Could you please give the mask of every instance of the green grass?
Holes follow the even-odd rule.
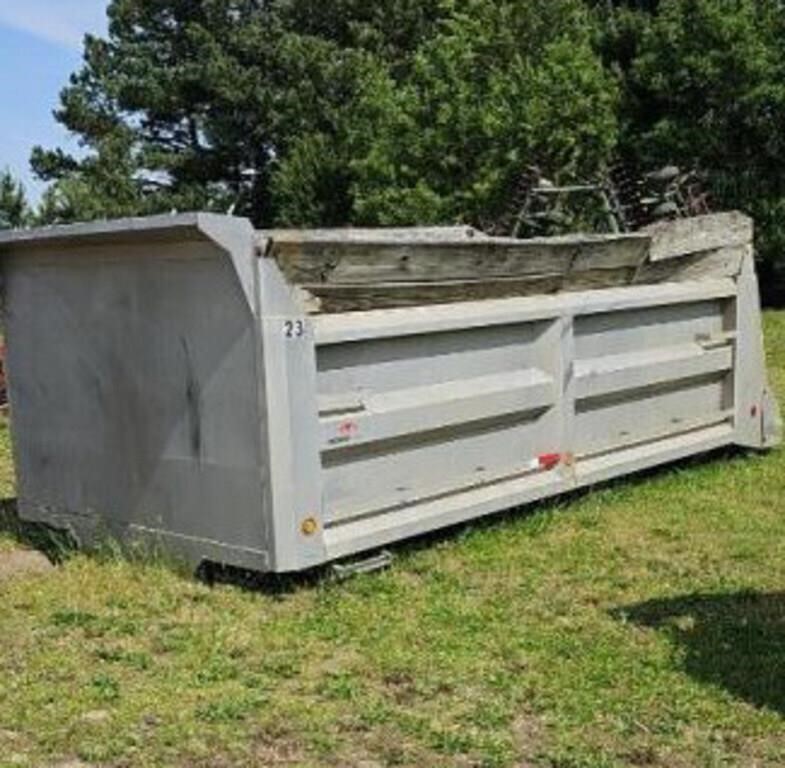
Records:
[[[401,551],[393,570],[340,583],[295,584],[289,592],[274,594],[228,586],[210,588],[160,564],[78,555],[51,575],[0,584],[0,766],[47,766],[74,759],[101,766],[476,766],[550,766],[554,768],[629,766],[782,766],[785,757],[785,451],[765,455],[731,455],[651,474],[557,505],[548,505]],[[766,316],[772,372],[779,395],[785,395],[785,312]]]
[[[6,416],[0,414],[0,500],[11,498],[15,492],[14,466],[12,454],[8,420]],[[14,538],[0,527],[0,555],[14,548],[16,544]],[[3,521],[3,515],[0,511],[0,525]]]

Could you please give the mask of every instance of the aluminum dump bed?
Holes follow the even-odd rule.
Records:
[[[67,529],[86,544],[104,536],[151,541],[196,563],[208,560],[264,571],[295,572],[386,545],[398,540],[724,446],[771,447],[779,438],[779,416],[766,379],[751,220],[735,213],[667,223],[641,234],[525,240],[492,238],[469,228],[255,232],[246,220],[194,213],[0,234],[9,388],[22,517]]]

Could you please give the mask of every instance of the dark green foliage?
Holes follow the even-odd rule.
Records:
[[[581,0],[554,0],[525,3],[482,0],[400,0],[391,3],[233,0],[112,0],[108,38],[87,40],[84,65],[63,92],[57,118],[80,137],[89,151],[84,160],[37,148],[32,162],[39,175],[55,182],[42,207],[45,220],[64,220],[188,208],[231,209],[261,224],[324,224],[492,219],[506,205],[509,189],[527,164],[537,163],[556,177],[598,172],[615,142],[615,89],[592,50],[589,17]]]
[[[27,201],[24,190],[20,182],[16,180],[9,171],[2,171],[0,175],[0,229],[14,228],[23,226],[29,222],[31,213]]]
[[[660,0],[655,13],[622,7],[604,15],[602,43],[605,60],[616,69],[624,83],[624,128],[621,140],[626,155],[645,168],[672,163],[702,171],[708,180],[715,208],[741,208],[755,217],[759,233],[758,244],[769,288],[773,277],[785,282],[785,224],[785,191],[781,181],[785,173],[785,18],[780,0]]]
[[[367,11],[367,3],[346,3],[327,14],[322,4],[299,0],[260,3],[253,0],[115,0],[109,5],[110,27],[107,40],[87,39],[83,66],[63,92],[57,118],[81,138],[91,153],[83,161],[37,148],[32,166],[42,177],[56,181],[45,207],[46,218],[71,219],[186,208],[233,209],[263,225],[282,219],[300,223],[337,223],[349,217],[348,186],[341,137],[366,70],[378,68],[377,59],[364,46],[387,53],[393,62],[408,57],[401,42],[417,42],[412,33],[428,25],[422,3],[395,3],[383,13]],[[392,11],[397,8],[409,23],[402,28]]]
[[[488,226],[507,211],[515,186],[528,166],[537,165],[557,179],[596,175],[607,163],[616,139],[616,89],[592,50],[589,18],[582,3],[571,0],[540,0],[524,3],[501,3],[490,0],[466,1],[415,54],[412,70],[405,83],[397,84],[389,76],[370,83],[364,94],[362,114],[374,113],[373,130],[360,128],[352,153],[356,215],[367,223],[432,223],[461,220]]]

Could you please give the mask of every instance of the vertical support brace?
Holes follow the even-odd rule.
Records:
[[[301,311],[274,262],[268,259],[259,259],[262,316],[261,320],[264,387],[264,402],[261,406],[266,409],[271,482],[270,492],[275,545],[272,565],[276,571],[303,570],[323,564],[326,558],[320,460],[314,329],[313,324]]]
[[[753,247],[750,246],[744,258],[741,272],[738,279],[737,322],[737,345],[735,367],[735,408],[736,442],[741,446],[760,449],[772,447],[780,441],[782,426],[778,408],[767,379],[759,287],[755,269]]]
[[[575,370],[575,317],[570,314],[565,314],[559,320],[561,343],[560,347],[561,355],[560,364],[561,390],[560,413],[560,448],[563,458],[561,470],[567,482],[573,484],[577,483],[575,459],[576,381]]]

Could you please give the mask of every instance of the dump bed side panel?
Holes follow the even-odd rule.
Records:
[[[729,280],[713,281],[568,294],[551,297],[463,305],[423,314],[394,310],[317,318],[317,357],[327,549],[334,556],[557,493],[735,441],[736,282]]]
[[[263,507],[266,495],[256,374],[258,333],[247,297],[228,254],[206,239],[181,235],[177,238],[114,243],[44,244],[4,258],[6,316],[12,410],[23,516],[69,527],[85,539],[98,533],[121,534],[130,530],[159,537],[193,560],[209,557],[265,568],[270,536]]]

